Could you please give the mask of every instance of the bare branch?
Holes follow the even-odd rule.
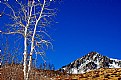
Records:
[[[15,18],[16,18],[16,15],[14,10],[7,2],[5,3],[4,3],[7,7],[11,9]]]

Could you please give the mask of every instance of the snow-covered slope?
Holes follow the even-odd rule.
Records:
[[[62,67],[62,68],[59,69],[59,71],[66,72],[74,74],[78,74],[87,72],[95,69],[102,68],[121,68],[121,60],[120,60],[109,58],[100,54],[96,52],[92,52],[86,55],[81,58],[78,59],[73,62],[71,62],[71,63],[67,65]]]

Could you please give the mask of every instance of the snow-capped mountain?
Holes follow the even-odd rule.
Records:
[[[120,60],[109,58],[100,54],[96,52],[92,52],[86,55],[81,58],[78,59],[73,62],[71,62],[71,63],[67,65],[62,67],[62,68],[59,69],[59,71],[63,72],[63,71],[68,73],[75,74],[85,73],[86,72],[100,68],[121,68],[121,60]]]

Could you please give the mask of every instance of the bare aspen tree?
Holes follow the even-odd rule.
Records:
[[[10,0],[2,2],[1,3],[0,5],[4,5],[6,7],[3,10],[2,14],[0,14],[0,17],[5,16],[9,16],[7,17],[11,19],[10,23],[6,25],[8,27],[4,27],[8,30],[0,30],[0,33],[5,34],[17,34],[22,35],[24,40],[23,44],[24,48],[23,52],[24,58],[23,63],[24,69],[23,67],[24,75],[24,80],[28,80],[31,68],[32,61],[32,57],[34,54],[39,55],[37,54],[41,55],[41,56],[44,61],[43,56],[44,54],[45,56],[45,52],[48,48],[50,46],[52,47],[51,41],[51,37],[50,36],[47,32],[47,28],[46,27],[51,24],[53,20],[53,15],[54,17],[56,13],[55,8],[51,7],[51,4],[54,2],[51,0],[27,0],[23,1],[19,0],[16,0],[14,5],[12,4],[11,4]],[[28,63],[27,65],[27,61],[28,59]]]

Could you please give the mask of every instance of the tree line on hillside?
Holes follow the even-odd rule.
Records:
[[[6,54],[1,54],[1,51],[0,53],[0,67],[10,64],[18,64],[22,65],[22,61],[21,63],[17,62],[18,61],[16,57],[16,59],[12,59],[12,57],[16,56],[14,55],[7,54],[5,55]],[[35,60],[34,58],[32,62],[32,67],[35,68],[42,70],[55,70],[54,64],[43,62],[45,63],[42,63],[38,64],[38,67],[36,67]]]

